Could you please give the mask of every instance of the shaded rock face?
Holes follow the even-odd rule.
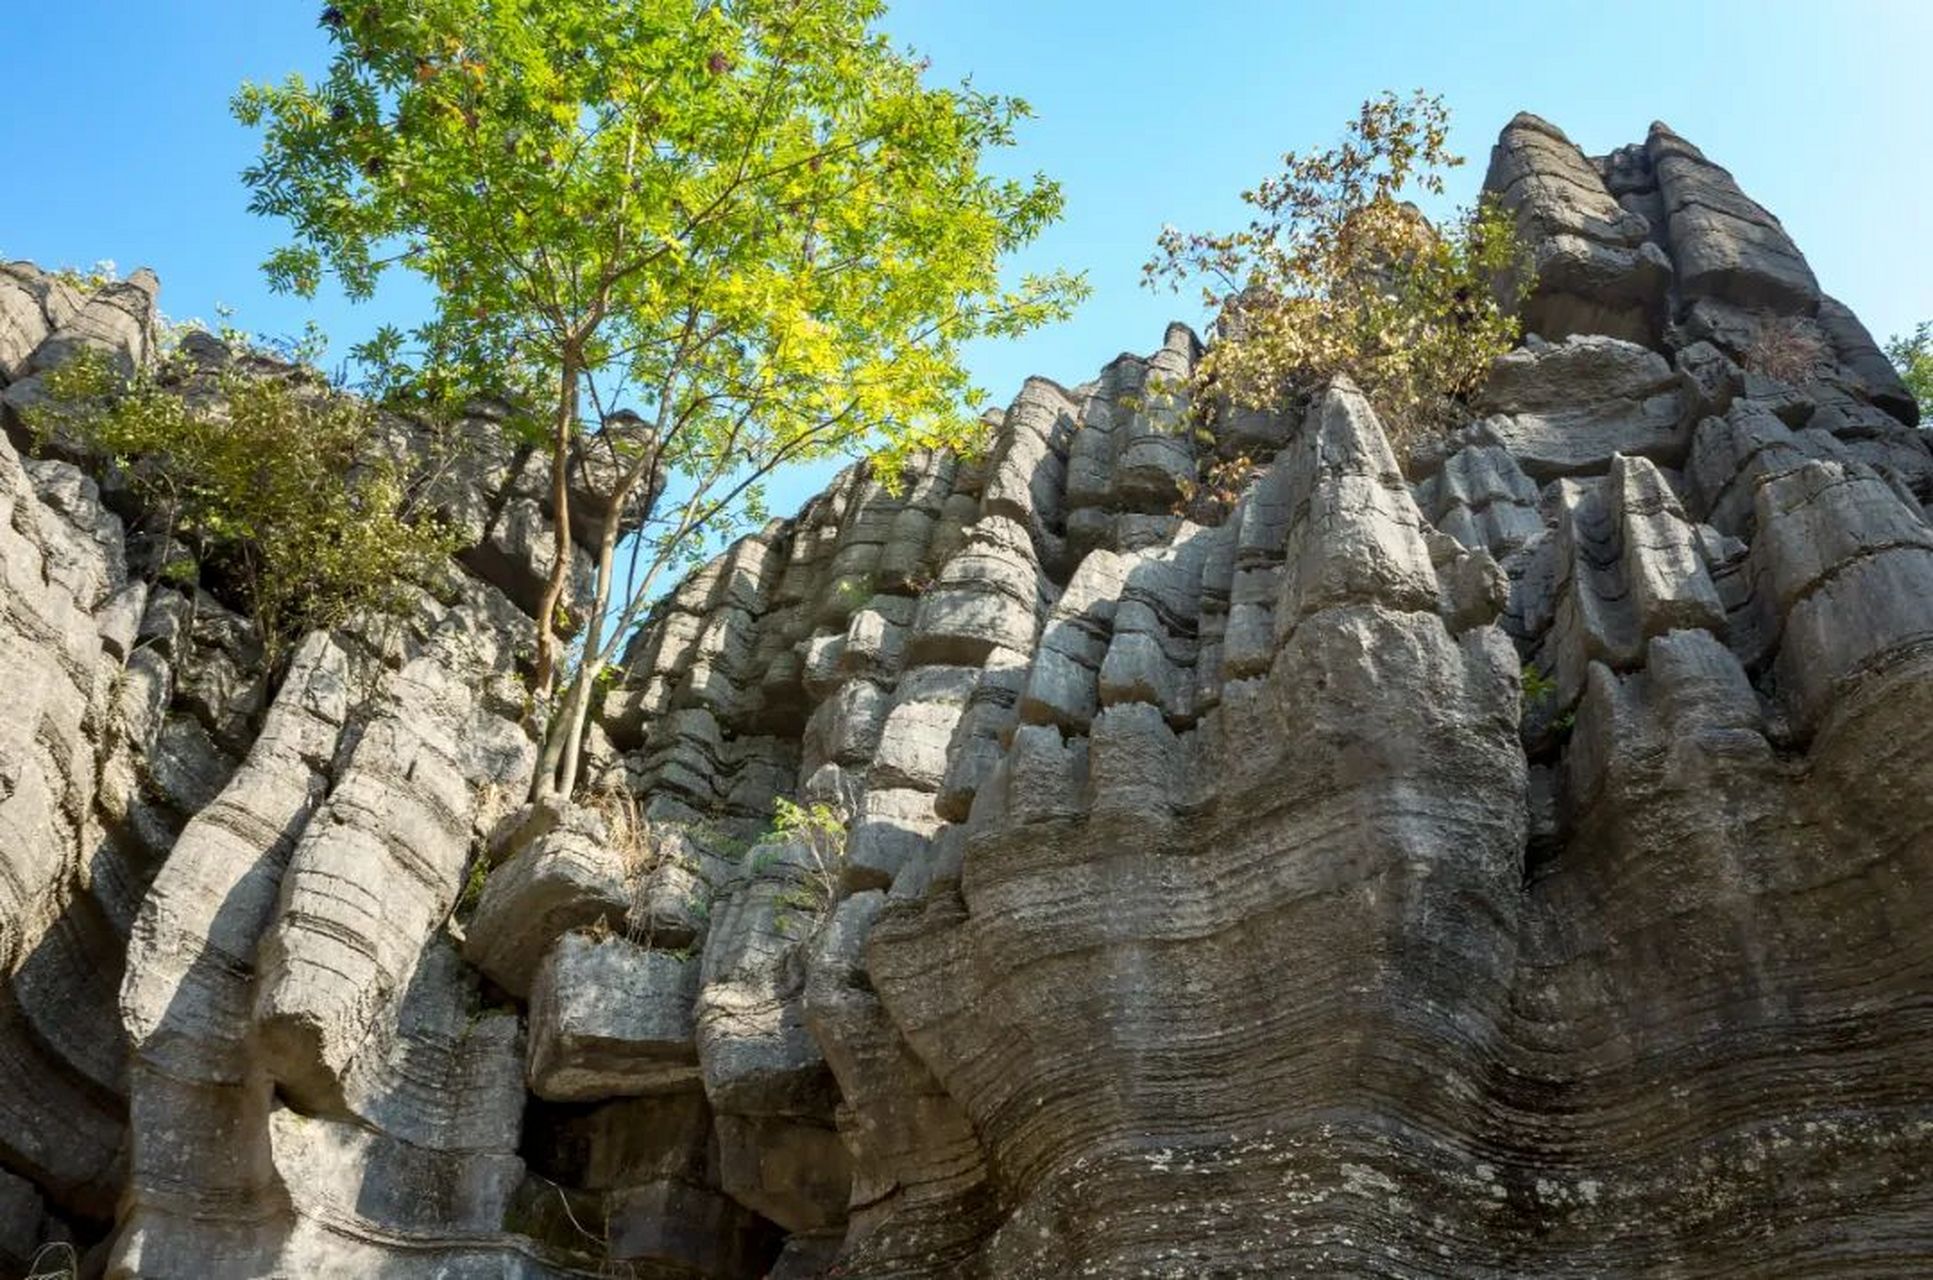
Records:
[[[245,619],[159,582],[113,478],[0,443],[0,663],[16,696],[0,738],[0,1063],[21,1086],[0,1091],[0,1269],[69,1238],[110,1276],[1124,1276],[1920,1275],[1933,1268],[1933,1020],[1923,994],[1933,955],[1933,450],[1869,333],[1821,288],[1775,219],[1669,129],[1599,159],[1528,115],[1504,129],[1488,183],[1518,218],[1540,269],[1522,347],[1501,360],[1463,428],[1408,460],[1394,456],[1370,403],[1343,381],[1302,404],[1177,432],[1199,343],[1181,326],[1075,388],[1030,379],[977,459],[926,457],[894,488],[856,467],[668,592],[635,640],[591,730],[588,791],[567,807],[521,807],[534,757],[517,673],[552,541],[547,477],[481,412],[436,466],[436,499],[474,543],[405,626],[307,636],[283,672],[265,673]],[[52,363],[90,344],[133,366],[152,358],[151,279],[86,297],[18,263],[0,273],[0,398],[18,412]],[[1177,516],[1203,455],[1240,447],[1261,465],[1219,524]],[[837,813],[839,831],[776,828],[778,797]],[[399,450],[448,445],[394,421]]]

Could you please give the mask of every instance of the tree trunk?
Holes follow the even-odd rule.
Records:
[[[558,768],[557,794],[567,798],[575,791],[585,727],[593,686],[602,668],[601,653],[613,579],[615,555],[621,521],[616,508],[606,515],[600,538],[592,617],[589,622],[584,649],[584,655],[559,722],[563,732],[560,764]]]
[[[568,581],[573,550],[570,528],[568,471],[578,407],[578,363],[572,353],[566,352],[562,363],[557,411],[553,429],[551,460],[556,552],[536,620],[538,631],[534,681],[534,701],[540,712],[551,697],[556,671],[556,614]],[[540,767],[532,779],[531,800],[542,800],[554,794],[555,773]],[[545,721],[547,738],[554,735],[554,716]]]

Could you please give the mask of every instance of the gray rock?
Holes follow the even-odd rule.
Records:
[[[1904,385],[1897,369],[1878,347],[1866,327],[1848,307],[1830,296],[1821,296],[1817,318],[1831,340],[1836,361],[1853,375],[1859,390],[1872,402],[1907,426],[1917,425],[1920,417],[1919,404]]]
[[[532,1093],[549,1100],[570,1101],[685,1090],[699,1080],[693,1007],[698,988],[697,959],[645,949],[618,936],[598,937],[575,932],[560,937],[538,970],[531,991],[529,1080]]]
[[[1603,334],[1643,343],[1656,342],[1664,324],[1672,264],[1655,242],[1647,218],[1621,205],[1583,154],[1555,126],[1525,112],[1507,125],[1492,153],[1483,186],[1514,218],[1537,278],[1521,312],[1526,330],[1556,341],[1574,334]],[[1639,165],[1622,185],[1648,188],[1650,175]]]
[[[1663,357],[1634,344],[1602,336],[1583,336],[1540,348],[1522,348],[1497,360],[1479,401],[1479,410],[1492,414],[1467,432],[1470,442],[1504,448],[1531,478],[1541,483],[1563,476],[1603,473],[1615,453],[1644,456],[1669,467],[1681,464],[1691,441],[1686,392]]]
[[[1655,172],[1668,224],[1669,244],[1679,290],[1685,301],[1708,297],[1746,307],[1765,307],[1789,313],[1810,314],[1819,306],[1820,291],[1808,264],[1775,218],[1743,194],[1728,172],[1707,160],[1700,151],[1661,123],[1652,124],[1644,146]]]
[[[1507,555],[1542,532],[1544,525],[1537,509],[1538,489],[1505,448],[1478,445],[1464,447],[1449,456],[1442,469],[1417,487],[1416,501],[1433,525],[1468,548],[1483,548],[1496,555]]]
[[[542,465],[504,444],[500,408],[473,406],[428,493],[476,543],[401,622],[306,637],[273,685],[243,623],[210,600],[149,583],[88,466],[0,451],[0,866],[0,1079],[0,1267],[67,1232],[112,1276],[794,1276],[1813,1274],[1926,1272],[1933,1141],[1923,1008],[1933,760],[1933,456],[1859,322],[1817,290],[1784,234],[1719,171],[1666,133],[1592,160],[1528,116],[1507,129],[1491,173],[1546,268],[1523,349],[1501,360],[1468,428],[1399,459],[1366,400],[1344,382],[1279,413],[1213,414],[1218,451],[1249,441],[1263,461],[1212,528],[1174,514],[1177,486],[1210,438],[1175,431],[1201,344],[1183,327],[1076,387],[1029,382],[975,460],[921,455],[896,487],[862,463],[665,592],[592,725],[578,803],[522,806],[534,749],[518,671],[554,533]],[[25,267],[0,270],[0,378],[31,395],[39,354],[90,343],[141,360],[139,301],[73,297]],[[213,398],[222,367],[285,376],[207,340],[189,344],[178,385]],[[833,806],[849,829],[775,838],[778,799]],[[430,448],[427,427],[383,417],[399,454]],[[1781,330],[1805,359],[1767,358]]]
[[[1554,702],[1537,710],[1555,714],[1571,706],[1582,693],[1591,663],[1603,663],[1618,671],[1639,666],[1650,638],[1678,628],[1724,629],[1726,612],[1703,562],[1695,530],[1657,468],[1644,459],[1618,457],[1608,478],[1598,483],[1564,481],[1559,489],[1556,553],[1559,565],[1553,629],[1544,649],[1544,665],[1554,671],[1557,686]]]
[[[603,923],[612,927],[624,920],[633,902],[629,883],[635,869],[626,866],[622,854],[580,828],[566,827],[544,837],[490,873],[465,936],[464,957],[505,990],[522,997],[529,993],[538,970],[556,940],[573,930]]]
[[[609,1255],[618,1264],[676,1267],[680,1272],[730,1280],[755,1280],[764,1274],[770,1252],[770,1233],[752,1212],[721,1193],[675,1181],[660,1181],[620,1192],[610,1199]]]
[[[26,371],[28,360],[52,332],[65,326],[78,311],[82,302],[72,287],[54,276],[42,272],[28,262],[0,263],[0,386],[10,383]]]
[[[1040,611],[1040,566],[1024,526],[997,514],[979,521],[970,530],[965,548],[948,562],[936,583],[919,600],[907,656],[915,663],[978,664],[997,648],[1026,653],[1033,647]]]

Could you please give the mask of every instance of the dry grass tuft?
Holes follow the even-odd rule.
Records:
[[[1815,328],[1800,317],[1767,317],[1761,321],[1751,342],[1741,355],[1746,370],[1797,386],[1811,380],[1818,365],[1825,361],[1828,354],[1824,340]]]

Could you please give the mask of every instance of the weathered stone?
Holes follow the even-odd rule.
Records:
[[[929,666],[907,673],[896,690],[891,710],[885,715],[868,780],[869,788],[938,792],[946,772],[948,746],[969,699],[979,682],[980,670],[974,667]]]
[[[1554,341],[1577,333],[1604,334],[1643,343],[1655,342],[1663,326],[1672,264],[1653,241],[1647,218],[1619,204],[1585,156],[1555,126],[1525,112],[1508,124],[1492,152],[1483,187],[1512,213],[1537,278],[1521,314],[1527,330]],[[1637,174],[1625,185],[1642,184],[1649,174]]]
[[[830,1125],[820,1126],[785,1117],[753,1117],[723,1113],[717,1123],[722,1186],[738,1201],[793,1233],[811,1233],[844,1227],[850,1184],[847,1153],[836,1131]]]
[[[615,926],[624,920],[632,902],[628,884],[631,873],[620,853],[581,830],[568,827],[544,837],[490,873],[467,932],[464,957],[500,986],[518,996],[526,996],[543,960],[555,941],[571,931],[600,924]]]
[[[278,922],[262,943],[255,1012],[260,1051],[288,1097],[313,1109],[339,1093],[341,1078],[383,1007],[401,991],[427,937],[456,902],[472,845],[476,798],[482,786],[525,786],[535,752],[515,727],[481,706],[467,673],[449,653],[433,648],[404,665],[389,684],[393,710],[363,728],[320,814],[297,845],[282,883]]]
[[[1758,533],[1752,552],[1758,603],[1773,612],[1783,633],[1775,666],[1781,689],[1802,732],[1817,727],[1832,703],[1855,681],[1933,642],[1933,527],[1879,479],[1835,464],[1815,462],[1768,479],[1756,490]]]
[[[591,1100],[626,1095],[681,1091],[699,1081],[693,1005],[698,989],[698,962],[666,951],[649,951],[618,936],[600,938],[575,931],[560,938],[539,968],[531,991],[529,1080],[532,1093],[549,1100]]]
[[[517,1150],[525,1100],[523,1085],[523,1038],[520,1020],[509,1010],[484,1011],[475,972],[466,965],[450,939],[438,935],[423,948],[405,991],[382,1012],[343,1081],[344,1107],[365,1125],[418,1149],[508,1155]]]
[[[1875,404],[1908,426],[1917,425],[1920,417],[1919,405],[1902,381],[1898,370],[1879,348],[1864,325],[1848,307],[1830,296],[1821,296],[1818,319],[1831,341],[1835,360],[1852,375],[1860,391]]]
[[[1441,470],[1417,487],[1417,502],[1433,525],[1467,547],[1486,549],[1496,555],[1507,555],[1541,532],[1544,526],[1537,509],[1538,489],[1507,450],[1499,447],[1476,445],[1460,448],[1448,458]]]
[[[11,382],[25,371],[29,359],[51,333],[67,324],[82,304],[72,287],[57,277],[43,273],[28,262],[0,263],[0,387]]]
[[[971,528],[965,548],[947,563],[936,583],[920,598],[909,647],[909,660],[918,663],[978,664],[997,648],[1026,652],[1033,647],[1040,608],[1040,568],[1024,526],[997,514],[981,520]]]
[[[30,1274],[41,1245],[47,1237],[44,1206],[41,1196],[32,1182],[0,1170],[0,1265],[24,1275]]]
[[[1652,124],[1644,146],[1656,175],[1668,226],[1669,245],[1679,291],[1686,301],[1706,296],[1742,306],[1809,314],[1818,307],[1821,292],[1809,266],[1775,218],[1743,194],[1728,172],[1706,160],[1703,154],[1660,122]]]
[[[773,1251],[771,1230],[755,1214],[721,1193],[675,1181],[659,1181],[613,1195],[608,1210],[610,1218],[609,1255],[616,1263],[677,1268],[679,1274],[714,1277],[718,1280],[756,1280],[767,1273]]]
[[[1478,406],[1492,415],[1467,431],[1470,442],[1503,447],[1532,479],[1542,483],[1562,476],[1603,473],[1615,453],[1642,455],[1669,467],[1682,463],[1691,439],[1684,391],[1663,357],[1634,344],[1599,336],[1583,336],[1559,344],[1519,349],[1497,360]]]
[[[1556,603],[1552,630],[1543,650],[1543,666],[1556,677],[1555,701],[1534,710],[1553,715],[1571,706],[1582,694],[1591,664],[1601,662],[1616,670],[1629,670],[1640,664],[1649,639],[1671,630],[1695,626],[1722,631],[1727,620],[1724,607],[1705,568],[1694,529],[1657,469],[1646,460],[1619,456],[1608,478],[1598,483],[1563,481],[1558,496]]]

